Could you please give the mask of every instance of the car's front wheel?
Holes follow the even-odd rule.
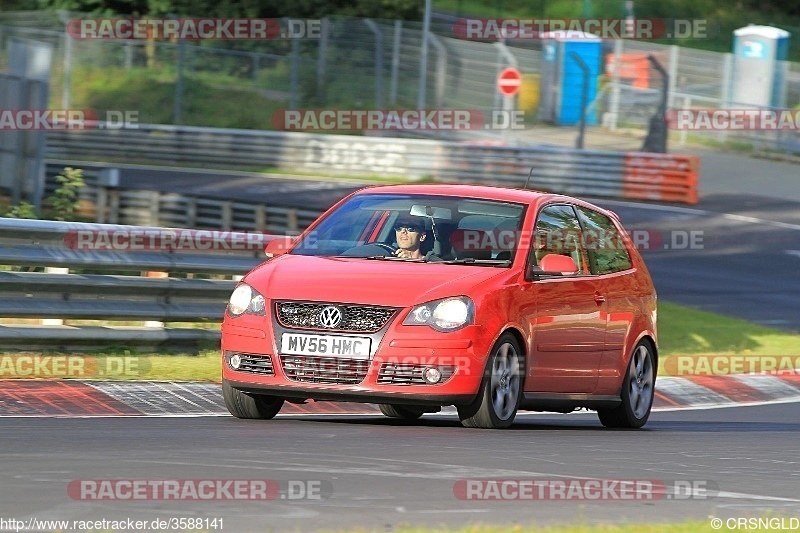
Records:
[[[654,391],[656,375],[655,357],[649,342],[643,341],[636,346],[631,357],[622,387],[621,404],[615,408],[598,410],[598,415],[601,422],[605,427],[614,428],[640,428],[646,423],[649,417],[654,397]]]
[[[277,415],[284,403],[284,399],[270,396],[245,393],[233,387],[227,380],[223,380],[222,386],[225,405],[229,412],[235,417],[245,419],[270,419]]]
[[[476,399],[470,405],[456,407],[462,424],[466,427],[489,429],[498,429],[510,427],[516,415],[522,395],[522,375],[523,359],[521,350],[515,337],[508,333],[501,336],[491,353],[480,391]]]

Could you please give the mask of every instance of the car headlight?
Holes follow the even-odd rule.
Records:
[[[265,300],[263,296],[247,284],[240,284],[233,292],[230,297],[228,305],[228,312],[233,316],[239,316],[246,313],[258,315],[265,315]]]
[[[402,325],[427,325],[439,331],[454,331],[472,323],[474,318],[474,305],[471,299],[461,296],[432,301],[414,307],[404,321]]]

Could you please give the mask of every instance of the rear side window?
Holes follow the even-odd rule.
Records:
[[[538,265],[540,260],[547,254],[554,254],[570,256],[575,262],[580,272],[587,272],[583,251],[581,245],[581,228],[572,206],[566,205],[551,205],[542,209],[538,216],[534,232],[532,251],[534,256],[532,263]]]
[[[579,213],[584,230],[582,241],[587,250],[592,271],[597,274],[608,274],[623,271],[632,268],[631,258],[622,236],[613,222],[609,217],[595,211],[578,206],[575,207]]]

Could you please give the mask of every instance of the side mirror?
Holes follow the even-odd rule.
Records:
[[[295,241],[294,237],[282,236],[278,236],[269,241],[265,249],[265,254],[270,258],[279,256],[285,254],[294,245]]]
[[[572,257],[556,254],[546,254],[540,261],[539,268],[542,271],[537,274],[563,275],[574,274],[578,272],[578,267]]]

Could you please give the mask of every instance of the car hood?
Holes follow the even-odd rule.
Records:
[[[257,268],[246,276],[245,281],[267,298],[278,300],[290,300],[347,302],[398,307],[404,307],[443,297],[468,294],[470,288],[491,278],[508,273],[508,269],[489,266],[454,265],[383,260],[305,256],[287,254],[275,258]]]

